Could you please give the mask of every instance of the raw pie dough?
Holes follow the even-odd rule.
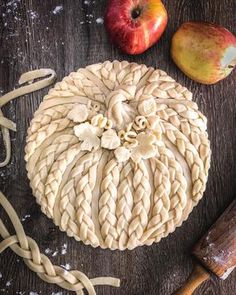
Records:
[[[207,120],[198,109],[197,104],[193,102],[191,92],[177,83],[163,71],[132,63],[115,61],[107,62],[91,65],[72,73],[54,86],[44,98],[31,123],[28,132],[25,158],[27,162],[28,175],[33,192],[44,213],[63,231],[77,240],[96,247],[124,250],[143,245],[150,245],[165,237],[184,221],[203,195],[206,185],[210,160],[210,150],[206,127]]]

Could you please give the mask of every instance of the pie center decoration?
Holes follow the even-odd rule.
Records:
[[[210,160],[210,150],[206,126],[206,119],[198,109],[197,104],[193,102],[191,92],[177,83],[163,71],[128,62],[106,62],[92,65],[71,74],[55,85],[44,98],[31,123],[28,132],[25,158],[27,162],[28,175],[33,192],[42,210],[63,231],[77,240],[96,247],[124,250],[144,245],[150,245],[171,233],[186,220],[193,208],[202,197],[206,186]]]

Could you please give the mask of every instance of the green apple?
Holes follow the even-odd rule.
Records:
[[[195,22],[188,22],[183,24],[173,36],[171,48],[171,54],[174,61],[179,68],[190,78],[200,83],[207,84],[214,84],[228,76],[233,70],[236,64],[236,38],[233,34],[223,27],[211,23]]]

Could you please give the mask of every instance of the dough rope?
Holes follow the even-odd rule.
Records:
[[[90,279],[84,274],[82,272],[75,270],[67,271],[61,267],[52,264],[48,257],[41,253],[36,242],[25,234],[23,227],[14,209],[4,195],[0,191],[0,203],[10,219],[14,227],[16,234],[11,236],[0,217],[0,234],[4,240],[0,244],[0,254],[9,247],[19,256],[23,258],[25,264],[43,280],[49,283],[56,284],[60,287],[70,291],[75,291],[79,295],[84,295],[83,289],[86,289],[89,295],[95,295],[96,293],[94,287],[98,285],[108,285],[116,287],[119,287],[120,281],[117,279],[109,277],[101,277]]]
[[[106,62],[88,66],[71,74],[55,85],[44,98],[32,120],[28,132],[25,157],[28,175],[33,192],[44,213],[49,217],[64,231],[77,240],[96,247],[125,250],[144,245],[150,245],[166,236],[184,221],[202,197],[206,186],[211,154],[207,131],[207,120],[192,100],[192,93],[162,71],[133,63],[114,61]],[[94,156],[102,153],[99,157]]]

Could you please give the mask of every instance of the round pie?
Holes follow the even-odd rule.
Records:
[[[114,61],[91,65],[74,72],[55,85],[44,98],[35,114],[28,131],[25,160],[26,158],[28,175],[33,192],[44,213],[63,231],[77,240],[96,247],[124,250],[158,242],[172,232],[185,221],[193,208],[203,196],[206,185],[210,161],[210,149],[207,131],[207,120],[198,109],[197,104],[192,101],[192,93],[176,82],[163,71],[134,63]]]

